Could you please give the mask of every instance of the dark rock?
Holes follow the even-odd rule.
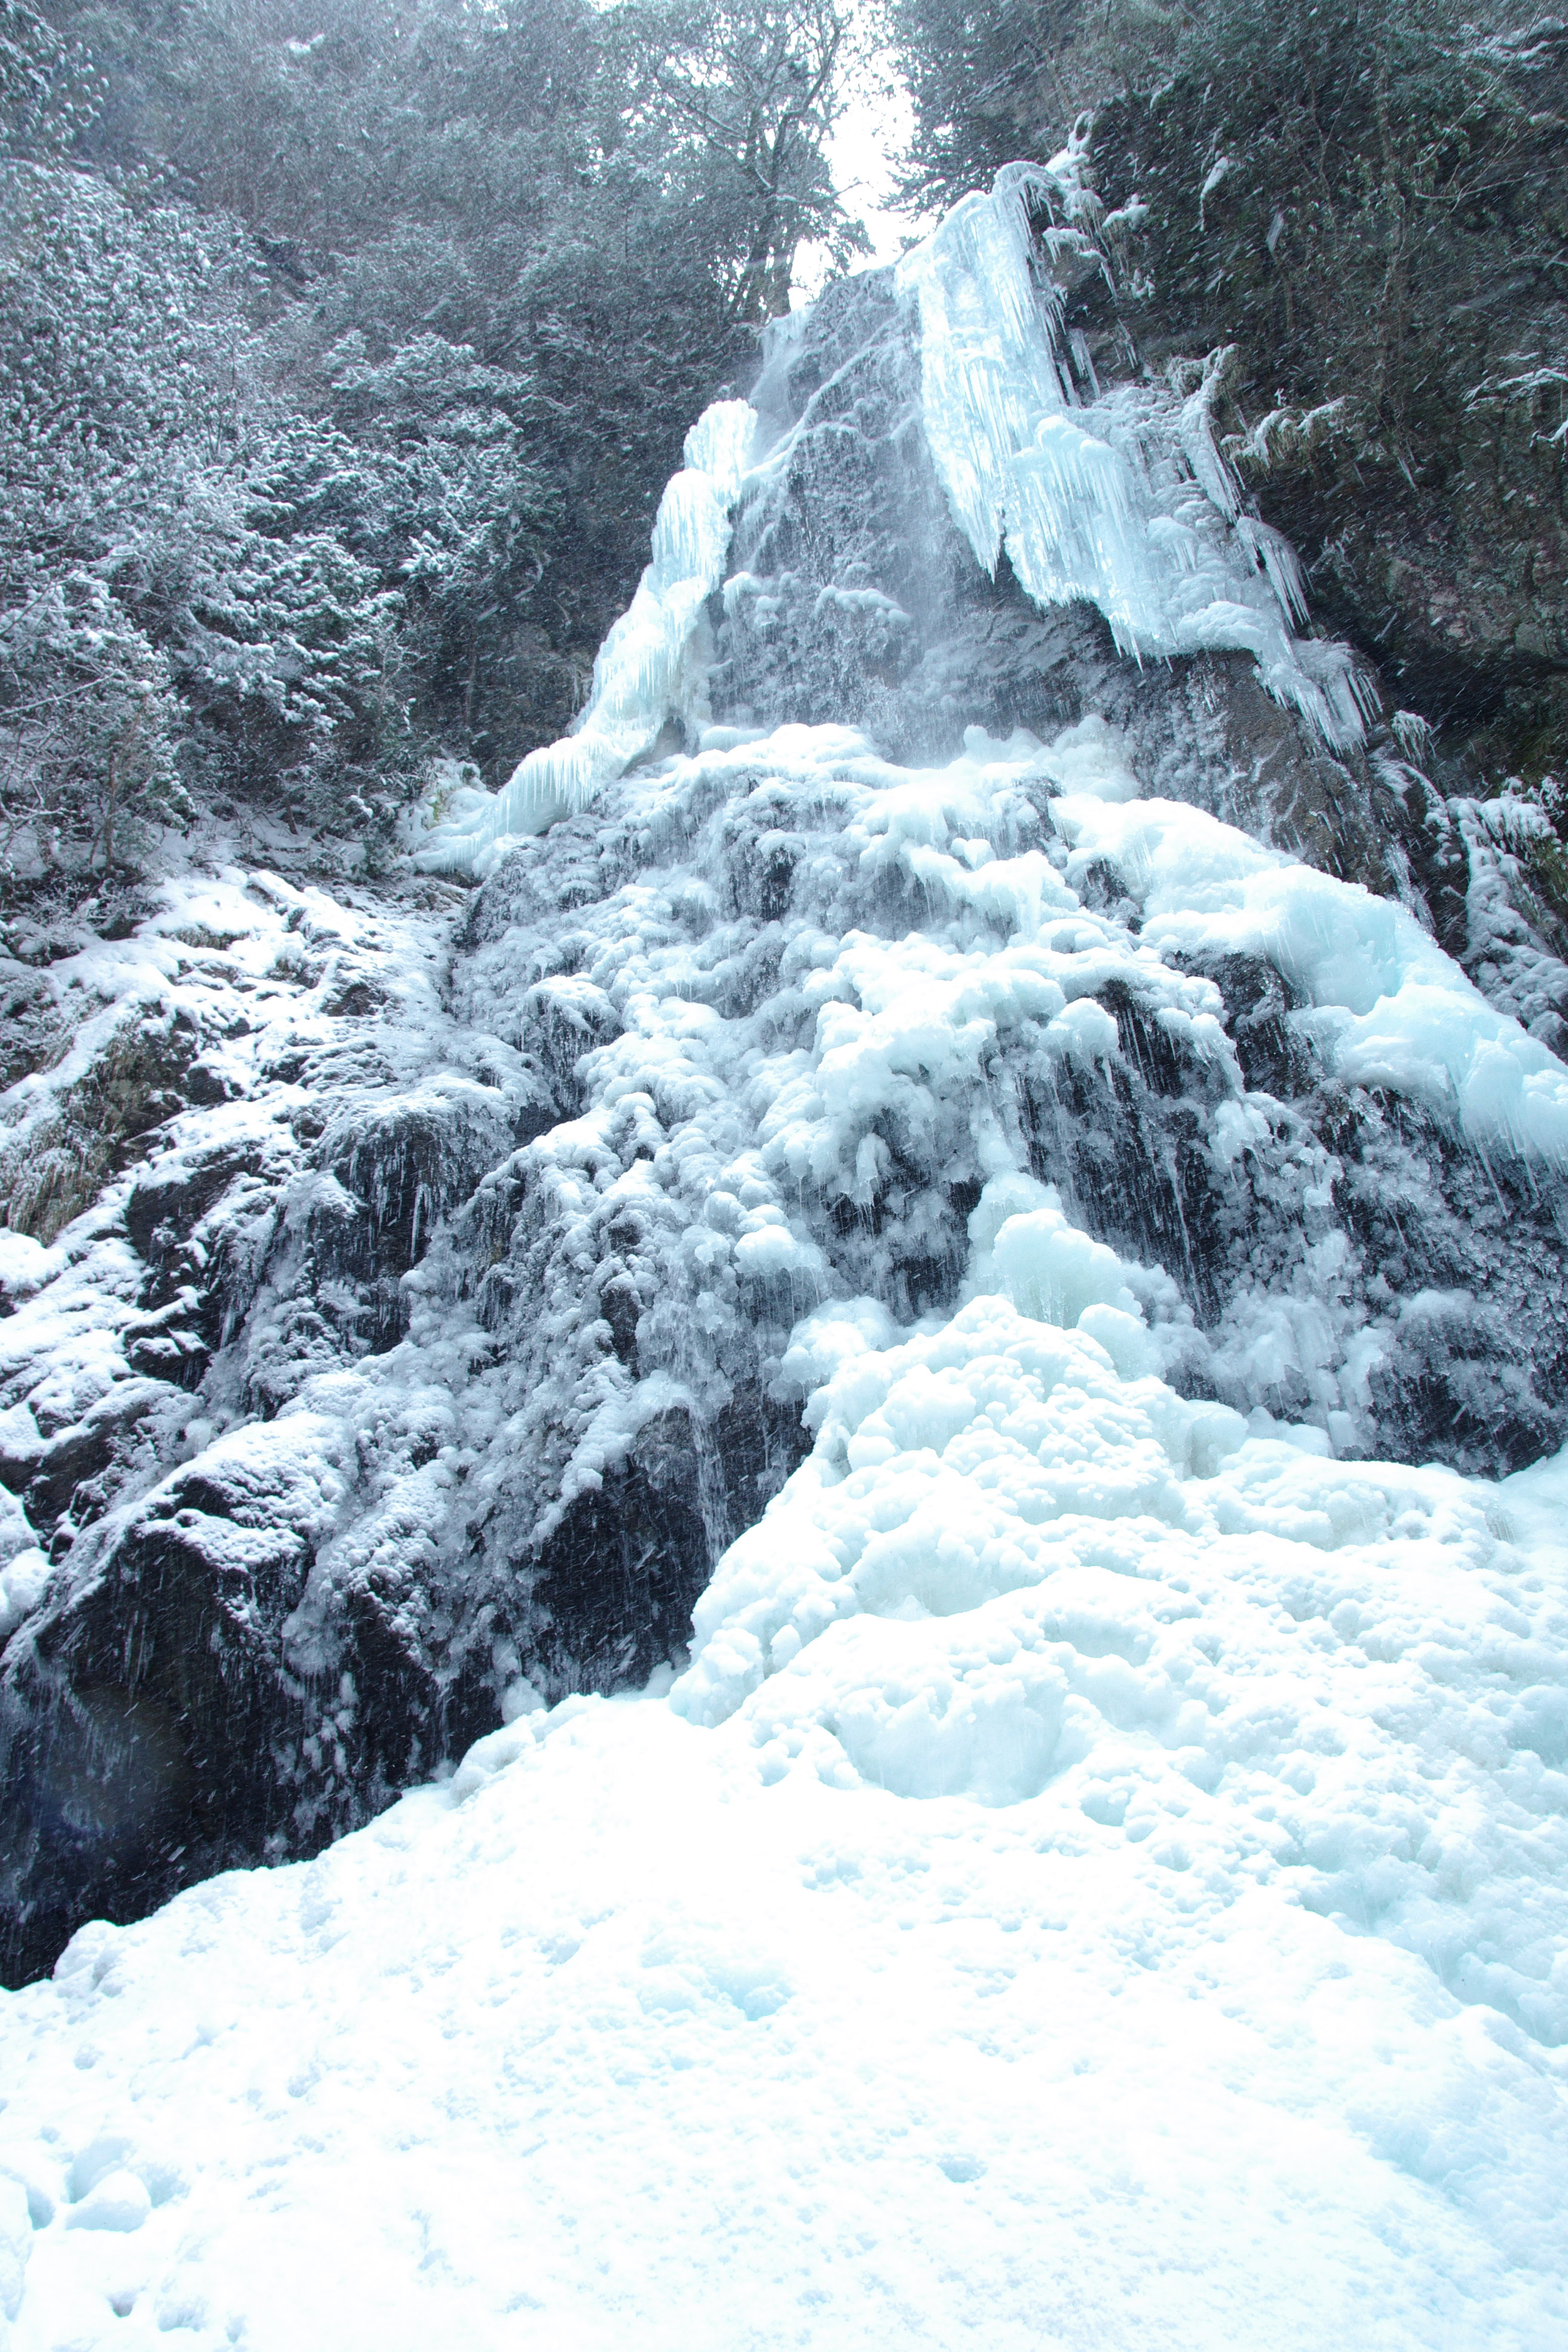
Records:
[[[0,1697],[0,1746],[11,1934],[8,1973],[33,1955],[48,1962],[84,1910],[140,1916],[186,1878],[260,1853],[286,1803],[268,1762],[279,1713],[277,1604],[285,1592],[299,1594],[309,1553],[291,1529],[260,1533],[242,1548],[233,1525],[177,1507],[136,1527],[114,1549],[90,1597],[59,1612],[30,1638]]]
[[[195,1386],[210,1360],[212,1345],[210,1304],[190,1286],[184,1286],[163,1306],[126,1324],[121,1336],[126,1358],[133,1371],[189,1389]]]
[[[551,1698],[581,1689],[607,1691],[646,1680],[656,1665],[680,1653],[690,1637],[692,1611],[730,1535],[752,1523],[805,1450],[797,1418],[753,1395],[733,1405],[707,1429],[684,1410],[663,1412],[639,1429],[626,1464],[567,1503],[551,1532],[516,1566],[526,1577],[531,1610],[514,1634],[531,1680]]]
[[[312,1157],[336,1179],[337,1192],[312,1209],[305,1233],[313,1288],[326,1278],[352,1283],[360,1288],[358,1345],[379,1348],[393,1344],[405,1326],[405,1313],[397,1281],[422,1259],[437,1222],[470,1193],[482,1173],[507,1154],[513,1139],[500,1099],[480,1087],[454,1085],[419,1098],[400,1096],[360,1105],[330,1122]]]
[[[182,1085],[195,1053],[196,1036],[188,1018],[179,1011],[142,1013],[126,1022],[89,1071],[60,1097],[56,1115],[0,1157],[0,1181],[6,1187],[6,1218],[12,1227],[48,1243],[90,1203],[106,1180],[146,1157],[147,1137],[185,1106]]]
[[[185,1077],[184,1089],[186,1100],[196,1107],[211,1107],[235,1098],[241,1089],[211,1064],[198,1061],[193,1064]]]
[[[190,1877],[258,1855],[287,1816],[294,1793],[274,1761],[274,1742],[307,1711],[284,1674],[282,1623],[301,1593],[317,1543],[330,1522],[319,1469],[292,1460],[286,1446],[200,1461],[163,1484],[110,1539],[96,1565],[9,1646],[0,1703],[1,1877],[7,1883],[8,1972],[47,1962],[85,1910],[138,1916]]]
[[[325,991],[322,1000],[322,1011],[333,1018],[364,1018],[381,1010],[388,1002],[385,991],[363,975],[346,974]]]
[[[259,1165],[256,1146],[247,1141],[186,1154],[156,1163],[132,1188],[125,1209],[127,1233],[139,1255],[151,1262],[160,1261],[188,1238],[198,1222],[238,1174]]]
[[[46,1546],[86,1484],[99,1479],[108,1470],[148,1416],[171,1402],[172,1391],[160,1380],[133,1379],[117,1383],[79,1422],[50,1439],[37,1457],[23,1497],[28,1516]],[[104,1505],[97,1495],[89,1503],[87,1516],[97,1517]]]

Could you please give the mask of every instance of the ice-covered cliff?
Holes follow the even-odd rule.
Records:
[[[142,1929],[91,1928],[10,2012],[8,2138],[37,2231],[17,2346],[97,2339],[100,2309],[264,2344],[301,2339],[276,2273],[295,2224],[257,2201],[268,2163],[330,2147],[381,2179],[395,2272],[423,2195],[399,2153],[447,2129],[437,2032],[507,2085],[474,2109],[469,2186],[420,2210],[456,2322],[500,2342],[510,2289],[458,2242],[500,2179],[537,2190],[513,2127],[630,2135],[621,2187],[553,2185],[520,2260],[554,2326],[657,2343],[671,2246],[700,2280],[693,2344],[958,2341],[889,2282],[917,2242],[963,2302],[995,2249],[988,2342],[1320,2343],[1352,2305],[1386,2343],[1545,2344],[1554,2322],[1549,2147],[1568,2012],[1560,1961],[1568,1568],[1555,1538],[1568,1410],[1566,969],[1530,878],[1542,822],[1526,805],[1442,801],[1338,650],[1308,635],[1290,551],[1249,517],[1208,436],[1202,368],[1152,383],[1064,335],[1059,289],[1093,262],[1069,167],[971,200],[898,269],[845,282],[773,334],[757,385],[697,427],[577,735],[527,759],[505,792],[438,806],[415,862],[480,887],[405,877],[338,900],[253,869],[183,878],[121,939],[43,942],[10,982],[31,1065],[6,1096],[0,1741],[9,1967],[37,1974],[86,1917],[128,1918],[232,1865],[307,1855],[432,1780],[311,1866],[186,1895]],[[879,2267],[820,2248],[741,2310],[654,2188],[627,2106],[655,2076],[694,2212],[836,2213],[862,2164],[901,2214]],[[1007,2152],[1061,2098],[1109,2183],[1142,2167],[1132,2219],[1089,2226],[1046,2150]],[[879,1984],[898,1984],[908,2026],[863,2131],[818,2123]],[[1170,2078],[1175,2170],[1137,2157],[1134,2085],[1064,2092],[1127,2033]],[[735,2156],[732,2082],[770,2083],[803,2144],[763,2163]],[[1181,2222],[1189,2162],[1209,2185],[1200,2294],[1153,2260]],[[333,2342],[401,2342],[383,2281],[353,2268]],[[367,2096],[369,1983],[423,2121]],[[613,2195],[630,2267],[601,2291],[568,2243]],[[201,2063],[168,2021],[218,2006],[213,2102],[174,2150]],[[1297,2258],[1235,2250],[1279,2232],[1257,2200],[1314,2216]],[[277,2017],[256,2123],[216,2143]],[[552,2032],[611,2084],[589,2123]],[[1355,2049],[1397,2051],[1375,2094]]]

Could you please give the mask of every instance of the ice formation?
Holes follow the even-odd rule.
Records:
[[[546,1712],[529,1689],[456,1771],[307,1865],[216,1879],[136,1928],[85,1927],[55,1973],[0,2010],[0,2278],[16,2352],[177,2343],[397,2352],[450,2337],[500,2348],[523,2326],[582,2347],[774,2347],[1120,2346],[1154,2340],[1176,2352],[1314,2352],[1333,2336],[1402,2352],[1548,2352],[1568,2320],[1562,2266],[1568,1610],[1562,1460],[1489,1486],[1439,1470],[1343,1464],[1172,1391],[1148,1368],[1136,1271],[1085,1249],[1026,1181],[995,1179],[974,1216],[976,1293],[948,1320],[891,1342],[873,1312],[805,1339],[837,1365],[811,1402],[816,1449],[713,1580],[687,1673],[619,1702],[577,1697]]]
[[[1062,296],[1037,270],[1032,209],[1048,210],[1046,252],[1099,259],[1075,221],[1093,203],[1079,187],[1071,149],[1047,167],[1007,166],[988,194],[966,197],[899,266],[900,285],[918,301],[926,436],[950,503],[983,566],[993,572],[1004,545],[1022,586],[1042,606],[1088,599],[1105,615],[1120,650],[1142,658],[1229,648],[1251,651],[1270,692],[1298,707],[1331,744],[1359,742],[1364,729],[1356,677],[1342,648],[1295,637],[1290,624],[1306,616],[1295,553],[1279,535],[1244,512],[1238,488],[1215,443],[1208,412],[1215,390],[1212,367],[1184,397],[1142,382],[1080,396],[1061,333]]]
[[[1118,650],[1142,659],[1230,649],[1250,652],[1270,693],[1300,710],[1327,743],[1344,749],[1363,737],[1363,688],[1342,646],[1294,635],[1306,601],[1289,543],[1249,514],[1211,431],[1212,371],[1186,395],[1144,382],[1081,398],[1062,335],[1060,293],[1038,271],[1032,207],[1064,211],[1069,225],[1045,231],[1047,255],[1093,250],[1070,221],[1092,202],[1079,187],[1070,150],[1048,167],[1007,166],[988,194],[967,197],[897,267],[897,288],[917,314],[925,437],[952,514],[986,572],[994,574],[1005,544],[1017,580],[1041,607],[1089,602],[1107,618]],[[652,559],[634,599],[598,654],[590,701],[570,736],[527,754],[500,794],[460,793],[416,857],[428,871],[488,873],[509,844],[589,804],[605,784],[649,751],[671,717],[697,732],[704,713],[700,642],[703,606],[722,584],[727,605],[764,587],[744,572],[725,582],[731,518],[752,463],[774,473],[788,453],[756,448],[756,414],[744,401],[717,403],[687,437],[684,468],[668,484],[654,528]],[[837,600],[886,605],[878,589],[837,590]]]
[[[1474,1143],[1525,1150],[1558,1169],[1568,1163],[1568,1073],[1555,1054],[1489,1003],[1403,906],[1293,863],[1198,811],[1152,800],[1120,808],[1063,797],[1057,820],[1073,849],[1068,876],[1109,858],[1142,910],[1142,939],[1163,955],[1247,953],[1263,957],[1300,990],[1318,1016],[1310,1024],[1314,1040],[1335,1074],[1351,1084],[1392,1089],[1451,1116]]]
[[[50,1046],[4,1100],[0,1150],[44,1237],[0,1234],[0,1879],[8,1927],[54,1975],[0,1999],[0,2352],[557,2344],[742,2352],[942,2347],[1554,2352],[1568,2328],[1560,2221],[1568,2041],[1568,1298],[1566,971],[1520,908],[1538,812],[1441,798],[1391,751],[1329,758],[1356,730],[1345,674],[1290,635],[1291,563],[1234,504],[1196,392],[1099,391],[1054,330],[1050,270],[1083,264],[1070,161],[963,206],[903,268],[836,289],[777,339],[754,394],[702,420],[576,737],[529,758],[499,799],[448,806],[426,861],[484,874],[477,892],[405,879],[340,900],[252,868],[170,882],[137,929],[27,968]],[[141,1130],[81,1172],[126,1102]],[[1050,199],[1040,265],[1023,226]]]
[[[700,676],[689,667],[689,654],[704,604],[721,582],[730,537],[729,517],[745,473],[756,418],[747,402],[731,399],[713,404],[686,436],[683,465],[666,487],[653,529],[651,558],[631,604],[611,629],[596,657],[591,695],[571,735],[526,755],[498,795],[465,790],[443,812],[443,823],[417,852],[417,862],[432,872],[487,871],[514,838],[533,834],[589,803],[605,785],[652,748],[668,717],[693,715],[700,700]]]

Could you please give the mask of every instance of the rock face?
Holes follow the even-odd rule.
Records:
[[[1498,1474],[1568,1437],[1562,1167],[1531,1125],[1491,1113],[1446,1046],[1373,1051],[1364,1023],[1408,985],[1544,1103],[1568,1006],[1551,847],[1528,807],[1445,800],[1391,738],[1332,757],[1232,653],[1140,667],[1088,604],[1037,610],[1003,562],[990,578],[951,519],[921,427],[921,359],[909,310],[884,272],[842,284],[775,340],[753,398],[770,443],[736,513],[729,582],[706,620],[708,728],[508,857],[471,898],[405,880],[351,908],[258,873],[172,884],[132,933],[6,974],[40,1044],[6,1103],[0,1477],[9,1494],[0,1706],[5,1969],[15,1980],[46,1968],[86,1916],[132,1916],[212,1870],[316,1850],[503,1717],[566,1692],[640,1683],[687,1641],[692,1606],[729,1543],[759,1517],[809,1444],[802,1407],[837,1360],[952,1307],[988,1236],[981,1194],[1007,1170],[1048,1186],[1069,1225],[1118,1253],[1131,1291],[1114,1308],[1180,1387],[1307,1431],[1303,1444]],[[1272,888],[1285,911],[1272,928],[1242,913]]]
[[[1562,773],[1568,751],[1568,487],[1563,428],[1564,309],[1559,263],[1566,202],[1559,96],[1568,58],[1568,27],[1550,15],[1479,33],[1468,90],[1439,87],[1454,55],[1427,22],[1390,13],[1431,84],[1405,89],[1392,142],[1384,89],[1391,61],[1356,72],[1357,37],[1380,44],[1371,26],[1344,28],[1335,91],[1273,81],[1279,64],[1238,58],[1228,75],[1188,71],[1151,99],[1115,98],[1094,116],[1091,166],[1111,232],[1104,277],[1084,281],[1073,318],[1101,372],[1124,372],[1130,347],[1155,371],[1224,346],[1223,436],[1267,518],[1289,535],[1303,557],[1320,614],[1374,658],[1393,695],[1437,726],[1453,776]],[[1307,22],[1331,45],[1328,19]]]

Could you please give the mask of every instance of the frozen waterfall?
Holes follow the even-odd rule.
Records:
[[[1102,388],[1063,291],[1097,250],[1072,153],[967,201],[898,268],[840,283],[774,336],[758,384],[696,425],[576,732],[446,812],[420,862],[479,879],[462,892],[404,872],[327,891],[239,866],[165,881],[128,935],[97,937],[34,974],[61,1052],[4,1095],[6,1147],[58,1165],[78,1117],[150,1068],[160,1121],[58,1233],[0,1231],[0,1920],[17,1990],[0,1995],[0,2352],[519,2352],[1323,2351],[1555,2352],[1568,2338],[1562,2204],[1568,2112],[1568,973],[1519,877],[1555,840],[1539,807],[1448,799],[1362,719],[1343,655],[1303,637],[1290,551],[1244,512],[1209,430],[1215,378]]]
[[[1087,404],[1076,386],[1062,328],[1062,298],[1036,259],[1076,251],[1094,267],[1097,257],[1077,221],[1088,209],[1070,148],[1046,168],[1014,163],[999,173],[989,194],[966,197],[899,267],[899,283],[918,303],[926,436],[953,513],[988,572],[1005,546],[1019,581],[1039,605],[1090,601],[1110,623],[1119,650],[1140,658],[1231,648],[1252,652],[1270,693],[1299,709],[1329,743],[1345,747],[1363,736],[1358,679],[1342,647],[1295,637],[1289,624],[1306,610],[1293,551],[1280,537],[1244,511],[1238,488],[1214,441],[1209,414],[1213,372],[1183,398],[1167,386],[1135,383],[1101,395],[1091,376]],[[1037,243],[1036,210],[1052,221]]]
[[[712,404],[686,436],[683,466],[667,485],[654,525],[651,557],[629,608],[613,625],[596,656],[590,698],[570,735],[526,755],[498,794],[468,792],[443,814],[444,820],[416,862],[431,871],[487,871],[511,839],[531,835],[591,803],[602,788],[650,750],[669,716],[689,713],[701,689],[687,658],[707,598],[721,583],[730,538],[730,515],[744,476],[756,418],[746,402],[728,399]]]
[[[1210,373],[1184,397],[1164,384],[1137,383],[1082,401],[1063,338],[1060,298],[1036,259],[1086,242],[1071,220],[1085,208],[1070,149],[1048,167],[1006,166],[988,194],[967,197],[897,268],[897,287],[917,317],[925,437],[952,513],[984,570],[994,574],[1003,545],[1026,592],[1042,607],[1088,601],[1105,616],[1120,651],[1141,659],[1228,649],[1250,652],[1271,695],[1300,710],[1327,743],[1343,748],[1362,740],[1364,688],[1343,647],[1293,633],[1306,605],[1289,543],[1244,510],[1239,490],[1212,436]],[[447,809],[416,860],[429,871],[488,873],[505,845],[589,804],[603,787],[651,749],[671,717],[697,734],[705,715],[697,636],[707,599],[724,583],[732,515],[753,462],[763,471],[781,453],[754,449],[755,415],[743,401],[712,405],[690,433],[655,521],[651,559],[633,600],[598,653],[590,700],[570,735],[528,754],[498,794],[468,792]],[[1037,247],[1033,220],[1037,207],[1065,215]]]

